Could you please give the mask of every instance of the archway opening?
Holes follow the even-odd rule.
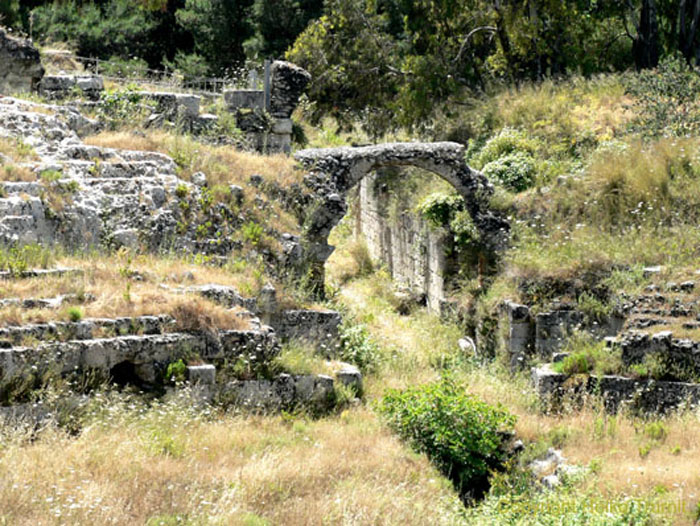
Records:
[[[387,166],[370,172],[346,194],[347,212],[329,234],[328,243],[335,249],[325,263],[325,276],[327,289],[334,290],[351,279],[365,276],[381,267],[392,278],[394,285],[391,299],[397,312],[408,314],[414,306],[427,306],[438,313],[444,310],[448,299],[459,285],[460,281],[477,273],[477,262],[467,234],[473,234],[474,226],[464,206],[464,202],[452,185],[432,172],[412,166]]]
[[[325,282],[325,263],[334,251],[328,240],[330,233],[346,214],[348,208],[347,199],[352,190],[374,171],[410,166],[434,173],[451,185],[462,202],[463,216],[470,218],[483,250],[494,251],[503,246],[509,229],[506,221],[489,209],[489,199],[493,192],[493,187],[483,175],[471,169],[464,161],[464,146],[454,143],[394,143],[366,147],[305,150],[296,153],[295,157],[309,172],[309,185],[317,195],[314,204],[308,208],[302,231],[301,245],[304,263],[301,267],[306,287],[311,293],[323,298]]]

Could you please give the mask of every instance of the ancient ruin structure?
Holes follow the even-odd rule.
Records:
[[[4,29],[0,28],[0,94],[8,94],[16,92],[28,92],[36,90],[44,74],[44,69],[41,63],[39,51],[27,40],[10,36]]]
[[[304,150],[296,153],[295,158],[310,172],[304,183],[316,193],[314,203],[309,207],[302,230],[301,243],[306,271],[318,291],[322,290],[324,279],[324,264],[334,249],[328,243],[329,234],[347,212],[347,193],[374,170],[384,167],[397,166],[414,166],[436,174],[451,184],[465,200],[467,210],[480,234],[482,243],[488,250],[497,251],[505,247],[510,226],[505,220],[490,209],[488,202],[493,190],[491,183],[480,173],[470,168],[464,161],[464,147],[456,143],[443,142],[439,143],[397,143],[353,148],[349,147]]]

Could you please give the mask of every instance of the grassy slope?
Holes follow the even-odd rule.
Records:
[[[626,496],[653,497],[664,503],[682,498],[689,510],[700,497],[700,466],[696,466],[700,436],[695,413],[676,414],[653,424],[625,415],[607,417],[592,403],[582,411],[555,416],[541,414],[526,376],[512,377],[496,364],[486,365],[459,352],[455,343],[462,330],[421,310],[400,317],[385,272],[368,274],[358,245],[340,239],[341,247],[330,263],[329,275],[343,277],[336,301],[357,321],[365,324],[380,346],[377,370],[366,377],[366,403],[321,420],[310,420],[303,415],[255,417],[194,412],[179,399],[149,408],[132,399],[96,400],[94,411],[81,417],[87,427],[77,436],[51,428],[35,433],[3,428],[0,434],[0,524],[493,524],[511,519],[513,524],[532,524],[532,517],[514,505],[500,509],[497,494],[465,516],[455,492],[427,461],[396,440],[379,422],[371,405],[386,389],[430,381],[449,369],[468,385],[468,389],[492,403],[501,403],[518,416],[517,432],[529,445],[528,457],[554,444],[571,460],[593,469],[590,475],[557,492],[526,498],[550,509],[540,520],[576,524],[611,524],[603,512],[585,522],[582,513],[562,516],[551,509],[559,503],[582,505]],[[695,260],[693,231],[683,221],[631,235],[632,222],[616,230],[617,222],[590,192],[603,192],[615,172],[632,200],[638,179],[650,172],[643,166],[627,184],[625,180],[643,157],[631,142],[632,154],[600,152],[600,166],[631,167],[598,174],[587,162],[600,143],[623,135],[628,117],[625,96],[615,78],[558,87],[552,84],[502,94],[475,107],[464,119],[476,134],[491,135],[506,126],[523,127],[537,140],[538,188],[518,196],[503,196],[503,202],[523,216],[505,270],[484,301],[493,303],[514,291],[514,283],[526,277],[573,276],[584,270],[616,263],[635,265],[669,261],[678,262],[678,272],[689,272]],[[251,156],[235,168],[220,158],[231,154],[202,148],[196,156],[185,155],[198,147],[171,136],[138,138],[113,135],[91,139],[94,144],[185,152],[181,160],[186,172],[201,169],[215,174],[217,184],[246,182],[240,175],[258,171],[273,179],[289,169]],[[191,269],[198,282],[225,282],[253,290],[259,286],[259,275],[220,272],[189,262],[138,258],[132,266],[155,276],[130,290],[138,298],[171,275]],[[106,297],[95,306],[122,312],[124,280],[108,261],[97,255],[91,263],[86,288],[92,286]],[[673,187],[669,198],[686,196],[693,205],[692,171],[682,187]],[[38,294],[33,285],[7,284],[2,295]],[[662,183],[667,164],[686,146],[675,143],[659,166]],[[342,141],[330,132],[311,134],[314,142]],[[693,523],[688,514],[668,516],[671,523]],[[557,176],[578,173],[575,179],[555,187]],[[654,145],[647,166],[654,166],[662,144]],[[57,283],[49,288],[58,292],[74,284]],[[505,494],[518,502],[518,491]],[[649,178],[652,191],[660,186]],[[69,257],[61,263],[77,263]]]

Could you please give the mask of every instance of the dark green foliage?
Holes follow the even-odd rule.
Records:
[[[479,234],[466,207],[464,199],[456,194],[434,193],[427,196],[418,206],[418,212],[434,226],[446,228],[452,235],[457,249],[464,248],[479,241]]]
[[[106,59],[113,56],[128,58],[135,56],[143,57],[148,54],[151,31],[156,27],[156,22],[150,12],[134,5],[133,0],[112,0],[101,5],[93,2],[82,3],[72,0],[38,7],[33,13],[35,37],[53,42],[69,42],[75,45],[80,56]]]
[[[245,59],[243,44],[253,33],[253,27],[250,12],[254,0],[185,0],[185,6],[176,12],[177,23],[192,35],[194,42],[194,52],[206,60],[211,73],[221,75],[231,71],[244,63]]]
[[[426,454],[439,470],[449,477],[463,497],[476,496],[486,489],[488,476],[493,471],[501,469],[506,458],[504,439],[514,426],[515,417],[500,407],[493,407],[466,392],[464,388],[451,379],[443,379],[437,382],[402,390],[390,390],[379,403],[378,409],[389,425],[400,437],[409,442],[416,451]]]
[[[166,370],[165,379],[166,383],[181,383],[185,381],[186,377],[187,367],[183,360],[179,358],[179,360],[169,363]]]
[[[647,137],[696,135],[700,130],[700,101],[697,95],[700,90],[700,72],[695,68],[688,65],[680,55],[663,59],[657,69],[643,71],[639,74],[629,76],[627,80],[627,88],[630,94],[634,96],[638,116],[632,124],[633,128]]]
[[[418,208],[423,217],[430,222],[433,226],[438,227],[448,225],[456,211],[462,209],[463,205],[463,198],[456,194],[433,193],[427,196],[421,203]]]
[[[18,0],[0,0],[0,25],[3,25],[11,27],[16,25],[19,20],[19,10],[20,8]]]
[[[247,57],[272,58],[282,58],[285,52],[294,42],[298,36],[307,26],[310,21],[319,17],[323,7],[323,0],[256,0],[254,6],[254,18],[256,33],[245,45]]]

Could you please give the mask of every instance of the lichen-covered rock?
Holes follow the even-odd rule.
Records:
[[[16,92],[28,92],[36,89],[44,74],[44,69],[42,65],[39,52],[29,40],[13,37],[0,27],[0,94],[10,94]]]

